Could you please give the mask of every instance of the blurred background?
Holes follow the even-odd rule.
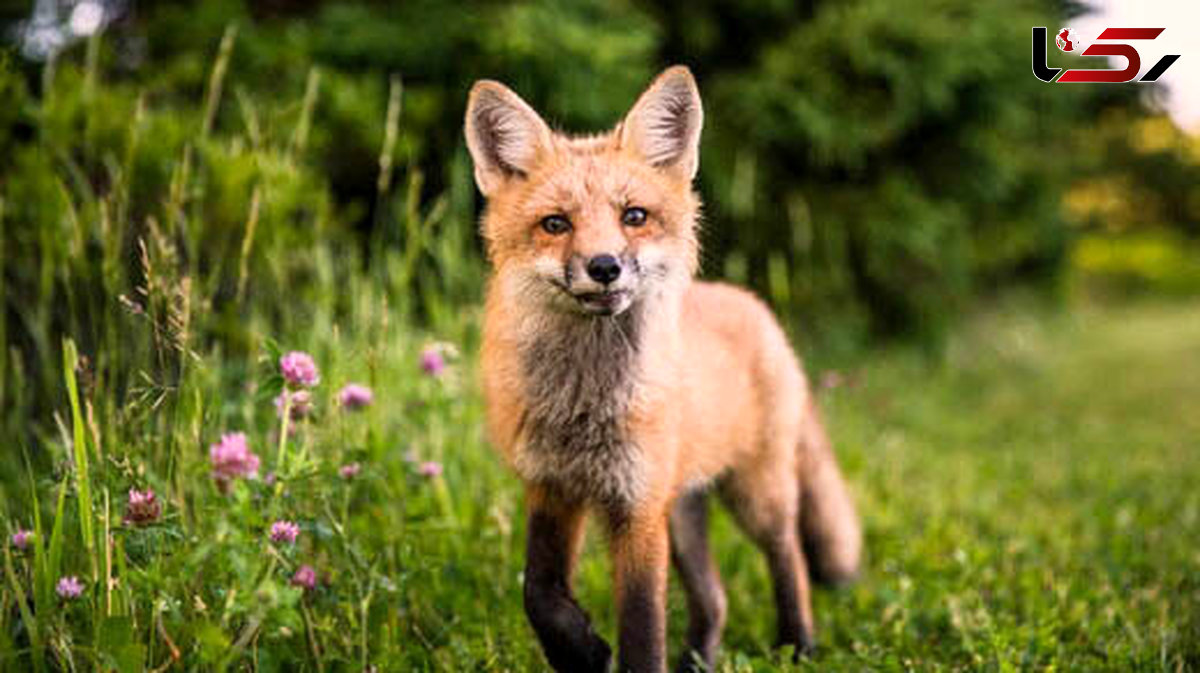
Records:
[[[48,401],[61,333],[91,345],[121,336],[107,321],[119,298],[141,283],[138,245],[152,233],[170,244],[203,307],[189,327],[202,343],[238,350],[260,318],[278,330],[307,323],[303,299],[332,277],[363,273],[393,283],[395,305],[418,320],[478,300],[483,275],[474,223],[479,206],[460,132],[466,89],[485,76],[507,82],[561,128],[579,132],[608,129],[660,67],[686,62],[698,76],[707,107],[699,188],[705,199],[704,274],[751,285],[768,298],[803,339],[833,357],[885,340],[912,337],[936,349],[949,324],[976,303],[1016,286],[1056,300],[1095,282],[1106,290],[1190,294],[1200,289],[1200,144],[1166,115],[1161,85],[1046,85],[1030,76],[1030,26],[1057,26],[1086,8],[1074,2],[899,2],[500,3],[384,2],[42,0],[2,4],[0,197],[3,201],[3,423],[25,435]],[[1050,47],[1052,67],[1081,61]],[[252,241],[244,235],[252,213],[257,222]]]
[[[149,623],[175,635],[189,664],[238,661],[246,620],[322,639],[327,662],[374,661],[367,641],[386,643],[398,671],[436,656],[446,670],[521,669],[538,661],[505,577],[519,573],[519,491],[483,446],[472,369],[485,269],[476,224],[481,205],[460,131],[467,89],[480,77],[505,81],[558,128],[581,133],[609,129],[662,67],[686,63],[698,77],[706,111],[698,188],[704,200],[703,275],[750,285],[776,308],[825,391],[826,407],[865,513],[877,579],[834,613],[866,616],[829,625],[850,668],[884,667],[903,640],[916,660],[1085,667],[1196,661],[1195,578],[1194,536],[1200,504],[1178,483],[1195,442],[1180,406],[1195,390],[1195,330],[1200,281],[1200,43],[1194,2],[1104,2],[1096,10],[1072,0],[862,0],[471,2],[0,0],[0,506],[11,531],[42,514],[81,528],[93,581],[105,567],[84,526],[133,485],[153,486],[169,504],[161,538],[130,536],[126,608],[153,654],[166,651]],[[366,478],[340,519],[317,507],[342,481],[315,486],[304,529],[340,591],[305,615],[293,603],[251,600],[261,549],[229,532],[263,526],[249,499],[236,517],[209,484],[208,447],[220,430],[243,427],[276,442],[266,367],[287,348],[307,348],[332,381],[352,375],[376,388],[380,408],[354,441],[313,424],[314,445],[363,462]],[[1031,74],[1031,26],[1048,26],[1050,67],[1105,67],[1104,61],[1060,53],[1051,36],[1062,26],[1093,36],[1106,26],[1166,26],[1161,43],[1141,44],[1145,72],[1162,52],[1183,54],[1160,84],[1046,85]],[[112,629],[114,589],[81,630],[35,625],[9,568],[0,623],[13,648],[55,647],[60,667]],[[416,378],[415,355],[431,339],[451,340],[464,355],[462,378],[441,388]],[[1128,637],[1128,659],[1096,659],[1095,614],[1162,616],[1161,643],[1111,619],[1112,642]],[[754,591],[733,593],[733,644],[759,648],[761,572],[733,561]],[[1044,586],[1087,592],[1096,566],[1117,578],[1139,568],[1137,592],[1116,581],[1096,605],[1070,607]],[[449,488],[418,497],[405,445],[445,464]],[[933,582],[955,576],[966,599],[911,592],[907,573],[924,566]],[[968,569],[1003,567],[1031,558],[1025,593]],[[1151,309],[1062,324],[1082,307],[1148,305]],[[606,594],[602,570],[584,568],[584,592],[599,604]],[[171,585],[192,576],[243,588],[241,593]],[[1109,423],[1140,413],[1146,420],[1119,443]],[[1128,447],[1154,446],[1124,483]],[[56,615],[48,574],[39,584],[39,610]],[[1090,394],[1116,380],[1123,396],[1094,404]],[[1146,557],[1139,554],[1158,539],[1176,541],[1169,555]],[[361,549],[331,543],[343,530],[359,532]],[[1023,631],[1039,604],[1053,626]],[[308,655],[280,640],[277,663]],[[1047,473],[1033,469],[1047,451],[1062,459]],[[1128,549],[1108,543],[1132,525]],[[878,352],[906,353],[875,367]]]

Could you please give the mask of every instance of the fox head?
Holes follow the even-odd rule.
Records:
[[[476,183],[488,201],[481,227],[497,282],[517,301],[559,312],[583,316],[620,314],[636,303],[683,289],[698,265],[697,221],[699,201],[691,187],[697,168],[703,110],[695,81],[688,68],[676,65],[658,76],[614,130],[600,136],[574,137],[554,132],[529,105],[503,84],[487,80],[476,82],[470,93],[465,122],[466,141],[474,162]]]

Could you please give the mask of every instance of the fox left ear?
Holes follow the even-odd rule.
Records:
[[[510,178],[526,176],[539,158],[551,146],[551,132],[539,115],[516,94],[502,84],[494,81],[482,80],[474,85],[469,96],[464,130],[469,151],[474,161],[476,181],[482,193],[489,197]]]
[[[684,66],[674,66],[661,73],[641,96],[622,122],[619,134],[621,146],[633,150],[652,165],[672,172],[689,181],[694,177],[698,168],[699,143],[703,117],[702,107],[697,85],[689,69]]]

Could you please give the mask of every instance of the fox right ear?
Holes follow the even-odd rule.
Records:
[[[699,161],[699,145],[703,116],[700,96],[694,77],[686,66],[674,66],[662,72],[640,97],[621,125],[619,130],[621,145],[632,149],[652,165],[673,173],[689,181],[695,177]]]
[[[532,168],[539,154],[549,148],[551,136],[549,128],[536,112],[516,94],[499,82],[481,79],[472,87],[468,102],[465,123],[466,141],[474,162],[476,183],[484,195],[489,196],[507,180],[514,177],[524,177]]]

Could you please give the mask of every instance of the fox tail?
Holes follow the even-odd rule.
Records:
[[[861,523],[814,401],[810,394],[808,414],[802,439],[800,462],[802,494],[800,508],[800,527],[809,573],[814,582],[825,585],[843,585],[852,582],[859,575],[863,546],[863,537]]]

